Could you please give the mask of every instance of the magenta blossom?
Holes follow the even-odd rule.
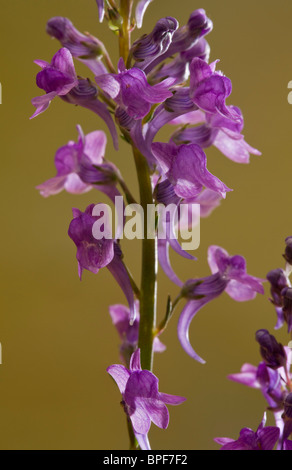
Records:
[[[217,246],[210,246],[208,252],[208,261],[213,275],[204,278],[188,280],[182,288],[181,295],[189,300],[181,313],[178,324],[178,337],[184,350],[192,357],[202,363],[206,363],[203,359],[199,357],[192,347],[189,341],[189,328],[192,320],[199,310],[210,301],[221,295],[224,291],[233,299],[240,302],[253,299],[257,293],[263,294],[264,290],[262,284],[264,280],[251,276],[246,273],[246,263],[244,258],[238,255],[232,257],[223,249]]]
[[[172,93],[169,89],[175,80],[171,78],[167,79],[156,85],[152,86],[148,84],[145,73],[141,70],[134,67],[128,70],[126,68],[123,59],[121,58],[118,65],[119,74],[106,74],[97,76],[96,79],[97,84],[113,99],[124,109],[125,109],[130,116],[136,120],[141,119],[149,113],[152,104],[164,102],[168,98],[172,96]]]
[[[71,53],[67,48],[62,48],[54,55],[50,64],[47,62],[40,60],[36,60],[35,63],[43,69],[37,75],[36,80],[37,86],[45,91],[46,95],[38,97],[32,99],[32,104],[37,108],[32,118],[45,111],[54,97],[59,96],[63,96],[69,93],[78,83],[78,81]]]
[[[92,214],[96,205],[92,204],[86,208],[84,213],[77,209],[73,209],[73,219],[70,224],[68,232],[69,236],[73,241],[77,248],[77,256],[79,276],[81,280],[83,269],[88,270],[95,274],[102,268],[107,267],[123,291],[128,301],[130,309],[130,323],[134,322],[136,314],[136,309],[132,287],[128,272],[122,261],[122,252],[117,242],[109,237],[109,227],[104,227],[105,236],[100,239],[96,239],[93,235],[93,225],[101,218]]]
[[[269,426],[265,428],[266,420],[266,412],[263,419],[256,432],[254,432],[249,428],[244,428],[240,431],[240,435],[237,441],[229,438],[218,438],[214,439],[218,444],[222,445],[221,450],[273,450],[280,436],[280,432],[279,428]]]
[[[140,348],[131,357],[129,369],[121,365],[113,365],[108,367],[107,371],[115,381],[122,395],[123,399],[122,403],[126,414],[131,421],[135,435],[139,443],[147,441],[147,435],[151,425],[151,421],[157,426],[164,429],[168,428],[169,420],[169,413],[166,404],[174,405],[178,405],[185,401],[184,397],[162,393],[158,391],[159,380],[154,374],[147,370],[142,370],[140,360]],[[143,446],[142,450],[147,450],[148,447]]]
[[[162,172],[169,180],[173,184],[175,194],[182,198],[192,198],[198,196],[204,187],[218,193],[225,199],[226,192],[231,191],[226,185],[215,176],[208,171],[206,166],[207,162],[206,156],[202,149],[197,144],[176,146],[172,143],[168,144],[159,142],[152,144],[152,151],[160,167]]]
[[[64,189],[69,193],[78,194],[85,193],[94,187],[93,183],[95,183],[95,187],[109,195],[113,200],[115,195],[119,194],[115,187],[116,177],[118,171],[114,165],[104,162],[104,157],[107,139],[104,131],[94,131],[84,136],[81,126],[77,126],[79,138],[77,143],[71,141],[56,152],[55,159],[55,164],[57,171],[57,175],[36,187],[39,189],[42,196],[46,197],[57,194]]]
[[[218,113],[232,120],[236,121],[240,120],[238,113],[234,111],[231,107],[227,108],[225,101],[227,97],[231,94],[232,86],[230,79],[226,77],[220,72],[215,72],[216,61],[209,65],[200,58],[194,58],[191,63],[190,68],[190,94],[194,103],[199,109],[212,114],[216,114]]]
[[[207,148],[213,145],[219,149],[226,157],[235,162],[244,164],[249,163],[250,158],[250,154],[261,155],[259,151],[250,146],[244,139],[244,137],[241,133],[243,128],[243,117],[240,109],[234,106],[227,106],[228,111],[239,117],[237,121],[232,120],[218,113],[214,114],[208,113],[205,114],[201,111],[192,112],[179,117],[171,122],[173,124],[183,124],[184,127],[175,132],[172,136],[172,140],[178,144],[182,142],[189,143],[194,143],[199,145],[203,148]],[[199,126],[193,127],[186,127],[186,125],[199,124]]]

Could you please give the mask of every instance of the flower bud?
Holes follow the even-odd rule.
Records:
[[[256,340],[260,345],[260,352],[262,356],[263,360],[264,360],[268,367],[275,370],[286,365],[287,357],[284,348],[282,344],[278,343],[274,336],[270,334],[267,330],[263,329],[256,332]]]
[[[284,257],[286,260],[288,264],[292,265],[292,236],[288,237],[287,237],[285,241],[286,245],[286,247]]]

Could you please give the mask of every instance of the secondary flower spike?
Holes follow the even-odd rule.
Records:
[[[238,439],[234,440],[229,438],[218,438],[214,439],[218,444],[222,445],[221,450],[273,450],[280,436],[280,431],[278,427],[273,427],[271,426],[265,427],[266,421],[266,412],[262,421],[256,432],[254,432],[249,428],[244,428],[240,431],[240,435]]]
[[[113,365],[108,367],[107,371],[115,381],[122,395],[123,399],[122,403],[124,407],[125,412],[131,421],[133,429],[139,443],[141,442],[141,437],[147,435],[151,425],[151,421],[157,426],[164,429],[168,428],[169,420],[169,413],[166,404],[177,405],[183,403],[186,399],[180,396],[171,395],[159,392],[158,388],[159,380],[154,374],[147,370],[141,370],[140,353],[140,349],[136,350],[131,357],[129,369],[121,365]]]
[[[93,215],[98,205],[91,204],[86,209],[84,213],[77,209],[73,209],[73,219],[70,224],[68,234],[75,244],[77,248],[77,256],[79,276],[81,280],[83,270],[86,269],[96,274],[102,268],[107,267],[123,291],[127,299],[130,310],[130,322],[133,323],[136,316],[136,309],[133,292],[129,275],[122,261],[122,253],[116,241],[109,238],[109,229],[106,225],[102,231],[107,234],[108,238],[104,237],[100,239],[96,239],[93,235],[93,225],[101,218]],[[102,221],[105,226],[106,224],[103,217]]]
[[[210,301],[221,295],[224,291],[233,299],[237,301],[245,301],[253,299],[257,293],[263,294],[264,290],[262,284],[264,280],[251,276],[246,273],[246,263],[244,258],[238,255],[234,256],[230,256],[225,250],[217,246],[210,246],[208,252],[208,262],[213,275],[203,278],[188,280],[182,287],[181,296],[187,298],[187,303],[180,315],[178,326],[178,337],[184,350],[192,357],[202,364],[206,362],[200,357],[199,357],[192,347],[189,340],[189,328],[192,320],[199,310]]]

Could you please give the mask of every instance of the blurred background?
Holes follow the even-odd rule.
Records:
[[[107,200],[96,191],[78,197],[64,193],[47,199],[41,198],[35,186],[55,175],[54,156],[56,149],[77,138],[76,123],[81,124],[85,133],[106,128],[99,118],[88,111],[70,106],[56,98],[46,113],[29,122],[34,109],[30,102],[32,97],[42,94],[35,84],[35,76],[39,69],[33,59],[50,60],[60,45],[45,34],[46,21],[53,16],[68,16],[79,30],[88,31],[103,40],[115,62],[118,58],[117,41],[105,24],[99,25],[95,0],[15,0],[1,3],[0,31],[1,37],[0,80],[2,84],[2,103],[0,107],[2,172],[1,185],[1,304],[0,341],[2,345],[3,363],[0,367],[0,449],[127,449],[128,439],[118,390],[106,372],[107,365],[119,362],[119,340],[108,313],[108,304],[124,303],[124,297],[106,269],[95,275],[85,271],[82,283],[78,279],[75,247],[67,235],[72,206],[83,210],[89,204]],[[197,253],[198,263],[172,257],[173,266],[184,280],[209,274],[206,256],[209,244],[219,244],[231,253],[246,256],[249,273],[263,278],[270,269],[283,266],[284,238],[291,234],[291,143],[292,106],[288,104],[288,82],[292,80],[292,40],[291,29],[292,3],[268,0],[264,2],[223,0],[180,1],[156,0],[149,6],[141,33],[150,31],[161,16],[175,16],[182,26],[195,8],[204,8],[214,23],[214,31],[207,37],[211,47],[211,60],[220,59],[220,68],[233,81],[233,93],[228,103],[241,107],[245,118],[244,134],[248,143],[262,151],[262,157],[252,157],[250,165],[241,166],[230,161],[215,149],[207,150],[208,168],[234,190],[209,219],[203,219],[201,225],[201,244]],[[225,294],[204,308],[193,321],[190,336],[195,349],[208,363],[203,367],[184,353],[176,336],[178,312],[161,338],[168,351],[155,357],[154,373],[160,378],[160,391],[188,397],[186,403],[179,407],[170,407],[170,426],[165,432],[152,425],[150,437],[153,449],[218,449],[212,438],[219,436],[236,437],[244,425],[256,429],[263,415],[265,403],[260,393],[228,381],[227,374],[239,371],[244,362],[257,364],[260,359],[253,333],[260,328],[273,329],[277,317],[268,300],[269,292],[266,286],[266,295],[247,303],[237,304]],[[137,195],[137,186],[132,157],[126,144],[121,143],[121,151],[116,153],[109,138],[106,158],[115,162]],[[167,293],[176,295],[176,289],[161,271],[159,275],[158,318],[164,316]],[[140,245],[137,241],[123,243],[128,263],[135,276],[139,277]],[[289,341],[284,328],[276,335],[285,345]],[[84,74],[84,69],[76,62],[77,71]]]

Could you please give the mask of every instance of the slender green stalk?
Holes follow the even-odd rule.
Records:
[[[145,158],[137,149],[133,147],[134,156],[138,177],[140,193],[140,202],[144,212],[144,237],[142,243],[142,268],[140,294],[140,316],[139,339],[138,345],[141,351],[141,365],[142,369],[152,370],[153,360],[153,345],[154,333],[156,325],[156,312],[157,290],[157,242],[156,237],[152,238],[148,238],[147,213],[147,208],[148,204],[153,204],[153,199],[151,182],[149,168],[148,164]]]
[[[130,39],[131,33],[130,28],[132,7],[133,5],[133,0],[120,0],[120,14],[123,20],[122,24],[120,28],[119,37],[119,41],[120,57],[124,57],[123,58],[126,64],[129,53],[130,47]]]

